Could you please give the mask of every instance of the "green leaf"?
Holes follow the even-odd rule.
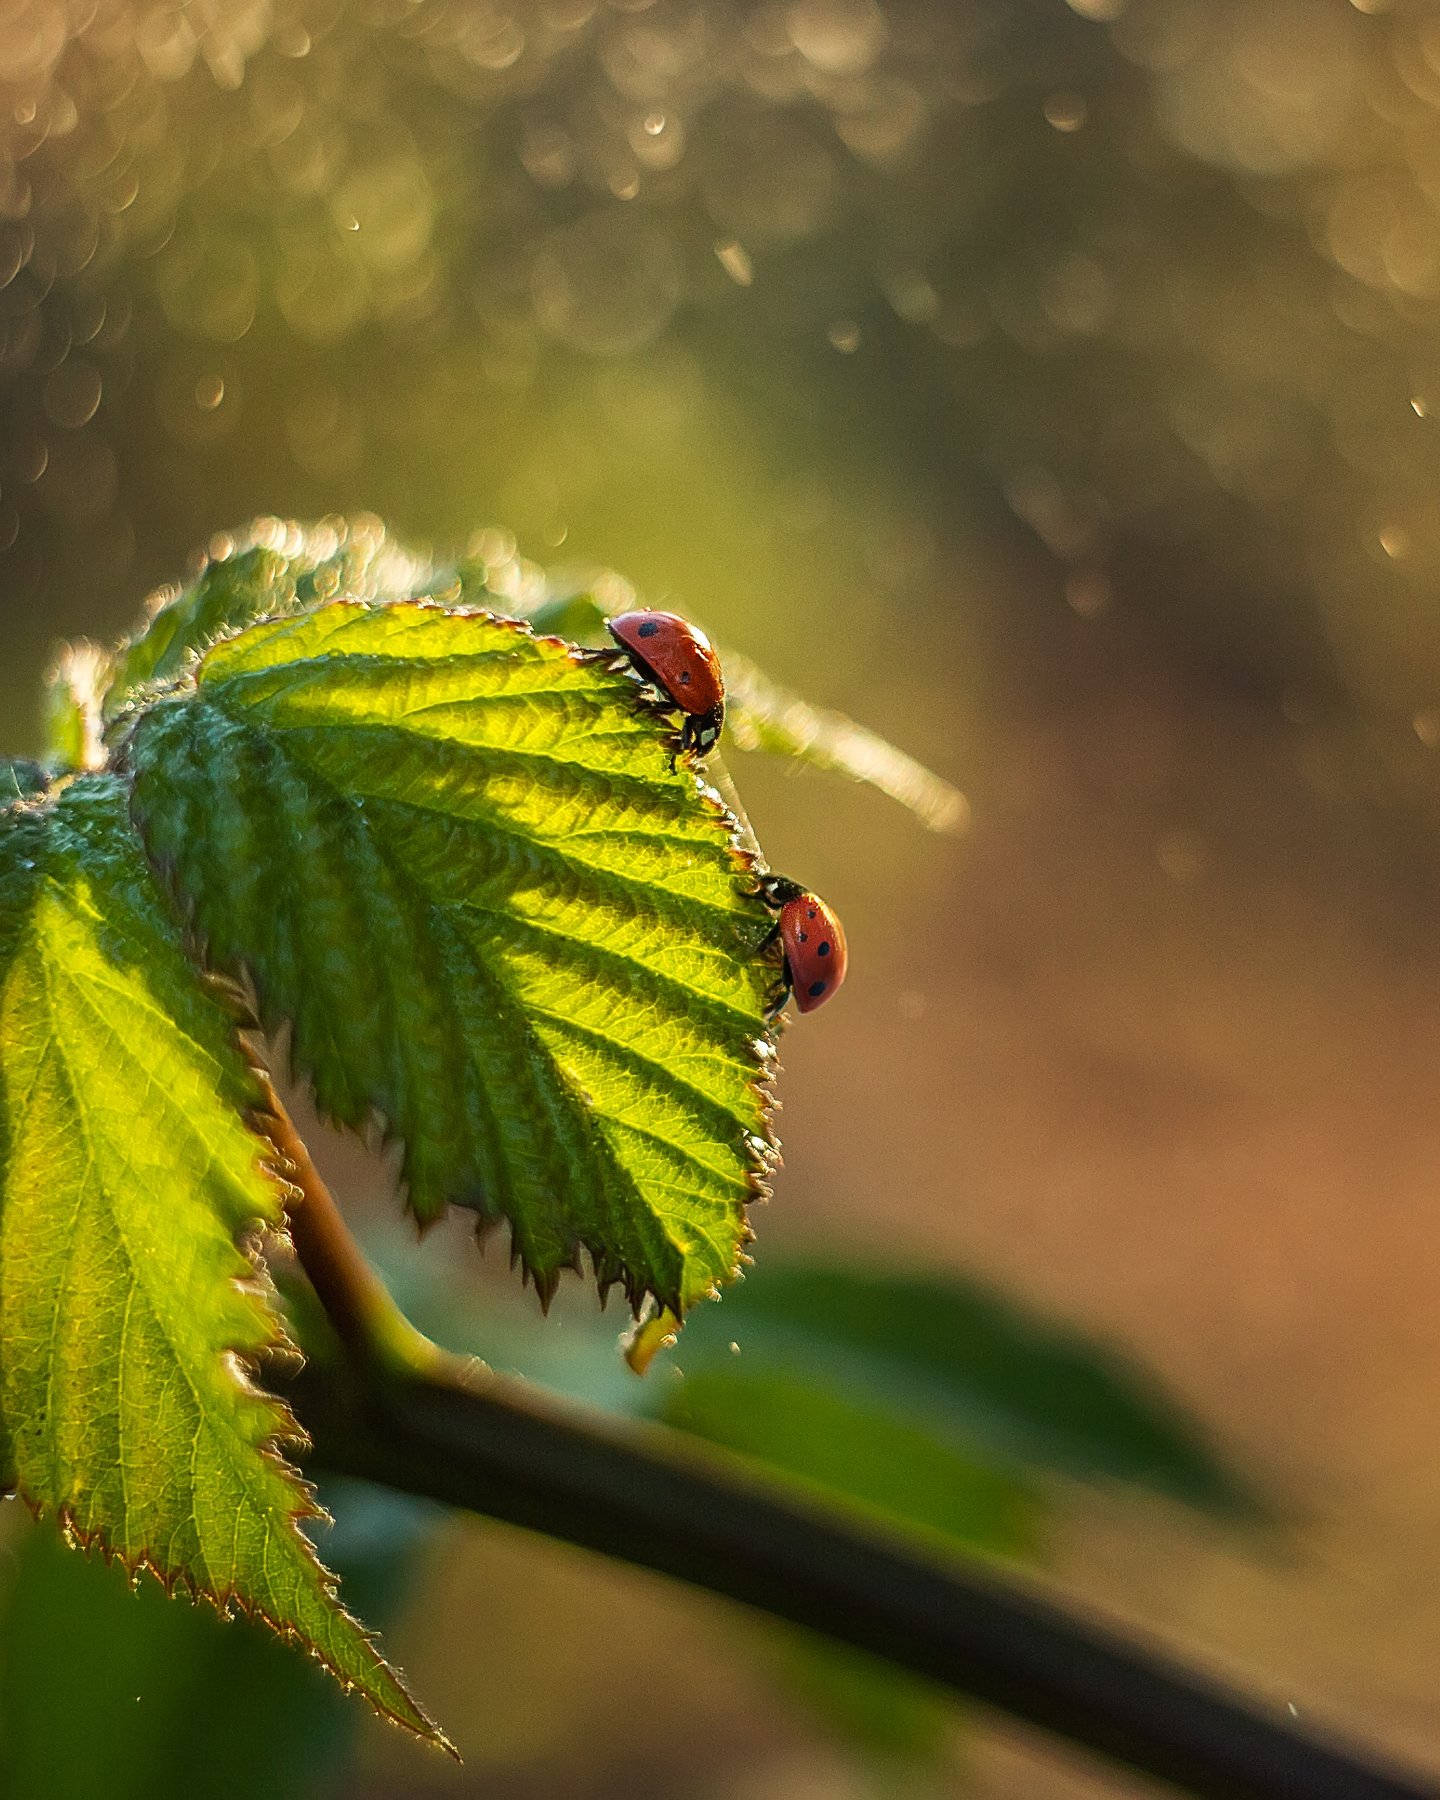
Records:
[[[1216,1458],[1195,1426],[1152,1380],[1115,1352],[1074,1330],[1028,1311],[974,1282],[831,1267],[771,1263],[728,1297],[725,1307],[696,1314],[687,1325],[678,1355],[691,1389],[698,1377],[739,1380],[743,1371],[819,1386],[859,1407],[872,1405],[966,1451],[1010,1464],[1088,1478],[1105,1477],[1145,1485],[1211,1511],[1255,1518],[1264,1512],[1243,1482]]]
[[[267,1025],[293,1020],[296,1063],[312,1074],[321,1109],[352,1127],[377,1117],[402,1141],[409,1205],[425,1221],[454,1201],[510,1225],[514,1252],[543,1294],[588,1250],[602,1288],[620,1281],[634,1305],[648,1292],[681,1312],[735,1273],[747,1234],[746,1209],[769,1157],[764,1079],[773,1049],[765,1013],[778,982],[772,923],[723,813],[673,754],[673,733],[641,700],[631,675],[509,621],[422,604],[333,604],[293,619],[261,624],[208,652],[192,693],[163,701],[138,719],[130,745],[136,817],[220,967],[253,975]]]
[[[1015,1558],[1033,1557],[1038,1549],[1041,1502],[1030,1486],[1011,1469],[998,1469],[920,1426],[830,1386],[767,1370],[743,1371],[740,1357],[733,1371],[689,1372],[672,1386],[660,1416],[679,1428],[762,1461],[798,1481],[893,1520],[924,1529],[972,1551]]]
[[[496,567],[477,554],[440,566],[402,546],[370,515],[330,520],[307,526],[266,517],[216,541],[202,571],[185,588],[162,590],[151,602],[146,620],[117,656],[103,709],[107,720],[180,680],[214,643],[263,619],[292,615],[342,597],[384,603],[431,596],[449,607],[504,606],[524,614],[534,629],[605,649],[607,610],[593,592],[518,559],[510,549]],[[721,658],[727,685],[727,716],[732,740],[738,747],[783,755],[873,786],[905,806],[932,830],[961,831],[968,824],[969,804],[960,791],[876,734],[839,713],[818,708],[774,682],[749,660],[726,649]],[[638,596],[612,576],[608,580],[639,605]],[[66,762],[67,767],[96,767],[93,760]]]
[[[767,1634],[769,1654],[777,1673],[830,1731],[875,1765],[876,1782],[871,1790],[877,1796],[902,1793],[910,1800],[957,1792],[954,1776],[943,1782],[957,1709],[948,1693],[879,1659],[815,1635],[774,1630]]]
[[[163,589],[152,599],[143,625],[119,652],[105,703],[106,716],[112,718],[139,695],[174,683],[215,642],[263,618],[291,615],[341,596],[379,600],[400,599],[422,591],[435,579],[430,564],[397,544],[375,517],[363,515],[351,520],[330,519],[308,527],[267,517],[256,520],[237,534],[218,538],[198,575],[182,589]],[[446,579],[457,593],[473,597],[484,592],[484,569],[468,562]]]
[[[444,1742],[347,1612],[297,1524],[316,1509],[275,1445],[299,1434],[285,1409],[254,1386],[246,1370],[281,1334],[236,1240],[282,1217],[276,1183],[260,1167],[261,1144],[242,1123],[254,1089],[225,1017],[201,988],[139,853],[116,779],[90,776],[71,783],[53,804],[15,805],[0,820],[0,1398],[18,1485],[32,1506],[55,1517],[71,1540],[259,1618],[306,1645],[344,1684],[358,1686],[375,1707],[421,1735]]]

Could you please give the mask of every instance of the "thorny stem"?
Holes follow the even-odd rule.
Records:
[[[527,1384],[447,1360],[429,1373],[379,1380],[363,1366],[337,1367],[317,1358],[298,1373],[278,1367],[274,1374],[313,1439],[317,1461],[328,1469],[471,1510],[674,1577],[864,1651],[1209,1800],[1437,1800],[1440,1789],[1342,1747],[1061,1606],[1013,1577],[934,1561],[762,1482],[739,1462],[663,1428],[629,1425],[542,1395]]]
[[[361,1367],[393,1377],[424,1376],[440,1372],[450,1359],[406,1318],[361,1249],[267,1074],[256,1068],[264,1100],[264,1129],[283,1160],[297,1196],[286,1208],[290,1235],[301,1265],[347,1354]]]

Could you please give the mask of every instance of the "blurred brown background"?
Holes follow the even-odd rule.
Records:
[[[731,764],[772,860],[823,890],[845,916],[854,957],[843,1000],[786,1039],[784,1177],[759,1225],[759,1275],[770,1244],[870,1250],[893,1263],[971,1269],[1127,1347],[1191,1404],[1291,1522],[1261,1542],[1113,1492],[1064,1492],[1052,1568],[1070,1589],[1273,1696],[1440,1768],[1440,1206],[1440,4],[1421,0],[865,0],[355,0],[0,0],[0,688],[10,752],[35,748],[39,676],[57,635],[113,635],[209,535],[265,510],[299,518],[369,507],[410,540],[442,549],[497,523],[536,561],[612,564],[814,699],[856,714],[964,786],[974,818],[964,839],[935,839],[871,793],[737,754]],[[876,1780],[778,1687],[754,1627],[716,1603],[476,1524],[450,1529],[391,1645],[469,1759],[456,1771],[373,1729],[361,1793],[603,1797],[650,1786],[697,1800],[849,1800]],[[945,1790],[993,1797],[1140,1791],[987,1723],[969,1731]],[[358,1203],[384,1179],[354,1151],[331,1145],[332,1164]]]

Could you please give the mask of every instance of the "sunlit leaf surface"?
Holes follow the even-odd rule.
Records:
[[[361,1628],[343,1609],[296,1521],[314,1511],[307,1493],[274,1447],[296,1431],[284,1408],[253,1386],[246,1368],[279,1334],[237,1238],[280,1217],[279,1194],[240,1115],[254,1095],[224,1016],[200,989],[135,843],[119,782],[96,776],[75,782],[52,805],[18,804],[0,816],[0,1195],[0,1397],[15,1479],[32,1506],[55,1517],[74,1540],[264,1620],[313,1651],[345,1685],[359,1687],[376,1707],[425,1737],[437,1736]]]
[[[507,621],[427,604],[338,603],[248,630],[205,656],[194,691],[161,703],[139,720],[131,744],[137,818],[219,965],[252,972],[267,1023],[293,1020],[295,1053],[327,1114],[356,1127],[377,1116],[403,1143],[409,1205],[425,1221],[453,1201],[510,1224],[515,1252],[544,1294],[588,1251],[600,1281],[684,1309],[734,1274],[747,1232],[745,1206],[765,1169],[767,1114],[760,1086],[772,1053],[765,1013],[778,981],[770,917],[729,837],[729,823],[684,765],[672,766],[673,734],[640,701],[630,676]]]
[[[179,589],[162,590],[153,597],[141,627],[118,653],[106,700],[106,712],[112,716],[147,688],[160,688],[185,673],[214,642],[262,618],[291,614],[342,595],[354,598],[389,599],[405,597],[424,586],[430,567],[396,544],[378,520],[365,515],[353,521],[336,520],[307,527],[276,519],[256,519],[235,537],[220,537],[196,577]]]

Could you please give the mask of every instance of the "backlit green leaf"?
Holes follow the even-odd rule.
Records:
[[[722,652],[727,694],[727,715],[731,737],[739,748],[786,756],[869,785],[903,805],[933,831],[959,833],[969,827],[970,805],[964,793],[873,731],[837,711],[818,707],[773,681],[751,661],[731,651]]]
[[[296,1062],[312,1074],[322,1110],[355,1127],[376,1116],[402,1141],[409,1205],[425,1221],[454,1201],[510,1225],[514,1250],[543,1293],[587,1250],[600,1282],[683,1309],[733,1275],[747,1234],[746,1205],[765,1170],[768,1114],[760,1085],[773,1050],[765,1014],[778,982],[771,920],[721,813],[685,765],[673,766],[673,733],[640,699],[631,675],[506,620],[423,604],[337,604],[257,626],[207,653],[193,691],[161,702],[137,721],[130,745],[136,816],[220,967],[251,970],[267,1024],[293,1020]]]
[[[252,1384],[246,1369],[280,1332],[236,1240],[281,1216],[277,1185],[260,1167],[261,1142],[241,1122],[253,1088],[224,1016],[200,987],[148,872],[126,815],[123,787],[110,776],[78,779],[50,803],[17,803],[0,816],[0,1360],[0,1400],[20,1491],[74,1540],[265,1621],[306,1646],[346,1684],[359,1687],[376,1707],[425,1737],[438,1737],[360,1628],[344,1611],[296,1521],[314,1512],[307,1492],[274,1447],[297,1434],[286,1411]]]

